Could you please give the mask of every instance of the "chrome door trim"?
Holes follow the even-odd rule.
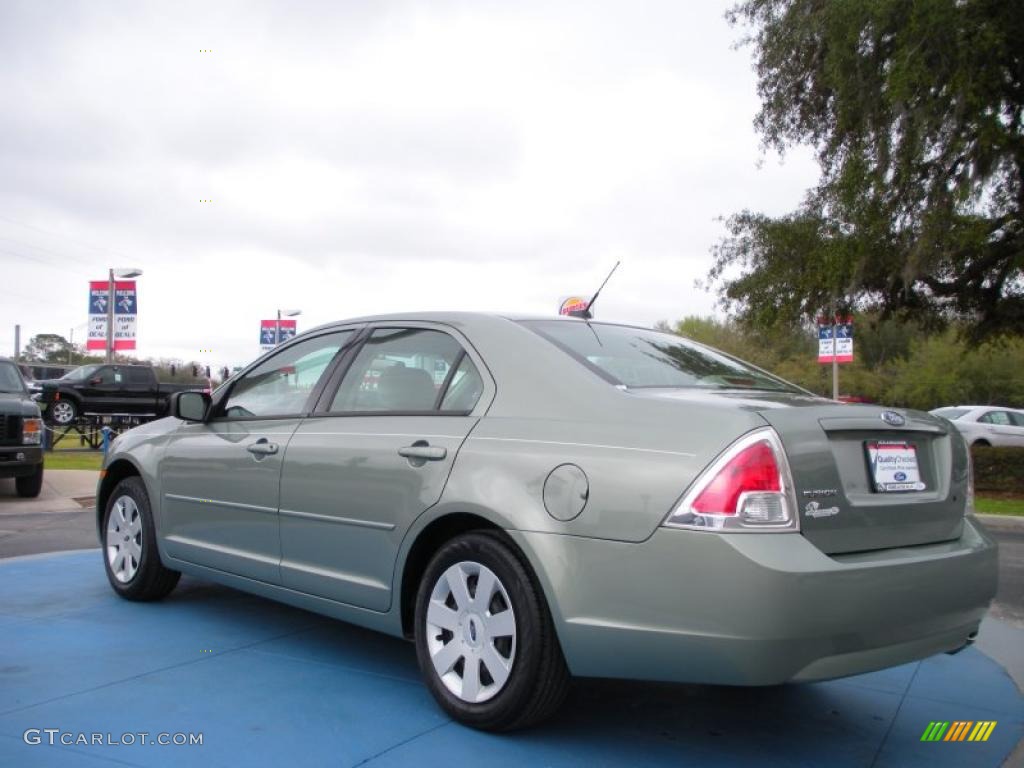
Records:
[[[395,529],[395,524],[325,515],[295,510],[280,509],[280,513],[282,516],[313,520],[323,522],[390,531]]]
[[[521,443],[590,448],[630,451],[680,456],[692,458],[697,454],[690,452],[674,451],[627,446],[587,443],[541,440],[537,439],[515,438],[483,436],[474,436],[471,432],[466,441],[484,441]]]
[[[275,514],[279,511],[275,508],[206,498],[193,497],[184,495],[169,493],[165,493],[163,498],[188,502],[209,504],[229,508],[252,510],[270,514]]]

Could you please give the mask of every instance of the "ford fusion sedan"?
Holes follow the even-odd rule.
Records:
[[[932,414],[949,419],[971,446],[1009,446],[1024,447],[1024,410],[993,406],[972,406],[968,405],[942,408],[931,411]]]
[[[960,649],[972,641],[996,587],[996,548],[974,517],[966,445],[947,420],[924,413],[826,401],[748,364],[680,337],[641,328],[569,318],[537,319],[458,313],[430,313],[350,319],[307,332],[262,357],[211,394],[185,392],[172,397],[172,416],[125,433],[113,443],[98,486],[97,521],[108,579],[116,592],[133,601],[167,596],[183,571],[413,641],[425,683],[443,709],[460,722],[483,729],[508,731],[554,714],[573,675],[741,685],[769,685],[852,675]]]

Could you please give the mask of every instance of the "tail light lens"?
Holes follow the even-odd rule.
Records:
[[[965,515],[975,513],[975,488],[973,462],[973,457],[970,445],[964,438],[967,461],[967,481],[965,505]]]
[[[799,528],[790,470],[780,441],[773,429],[763,428],[748,434],[729,447],[716,461],[701,474],[666,520],[665,525],[704,530],[759,531],[793,531]]]

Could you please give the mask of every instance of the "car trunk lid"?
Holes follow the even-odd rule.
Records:
[[[832,554],[925,544],[953,539],[960,535],[967,492],[967,460],[965,444],[947,423],[923,413],[862,405],[825,404],[807,408],[766,408],[760,413],[775,429],[783,442],[794,477],[802,534],[824,552]]]

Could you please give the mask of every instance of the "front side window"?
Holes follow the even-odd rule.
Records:
[[[101,368],[91,377],[90,382],[95,382],[99,386],[110,386],[120,381],[120,373],[110,366]]]
[[[633,327],[577,321],[540,321],[523,321],[523,323],[611,383],[632,388],[683,388],[756,390],[808,394],[796,386],[725,354],[675,335]]]
[[[293,345],[269,358],[240,378],[232,388],[223,407],[224,414],[228,419],[280,416],[296,416],[301,414],[312,391],[337,353],[352,336],[353,331],[343,331],[315,337]]]
[[[381,328],[375,330],[364,344],[347,372],[328,410],[334,413],[359,413],[430,412],[436,410],[442,388],[448,380],[451,368],[459,364],[464,355],[461,345],[448,333],[420,328]]]

